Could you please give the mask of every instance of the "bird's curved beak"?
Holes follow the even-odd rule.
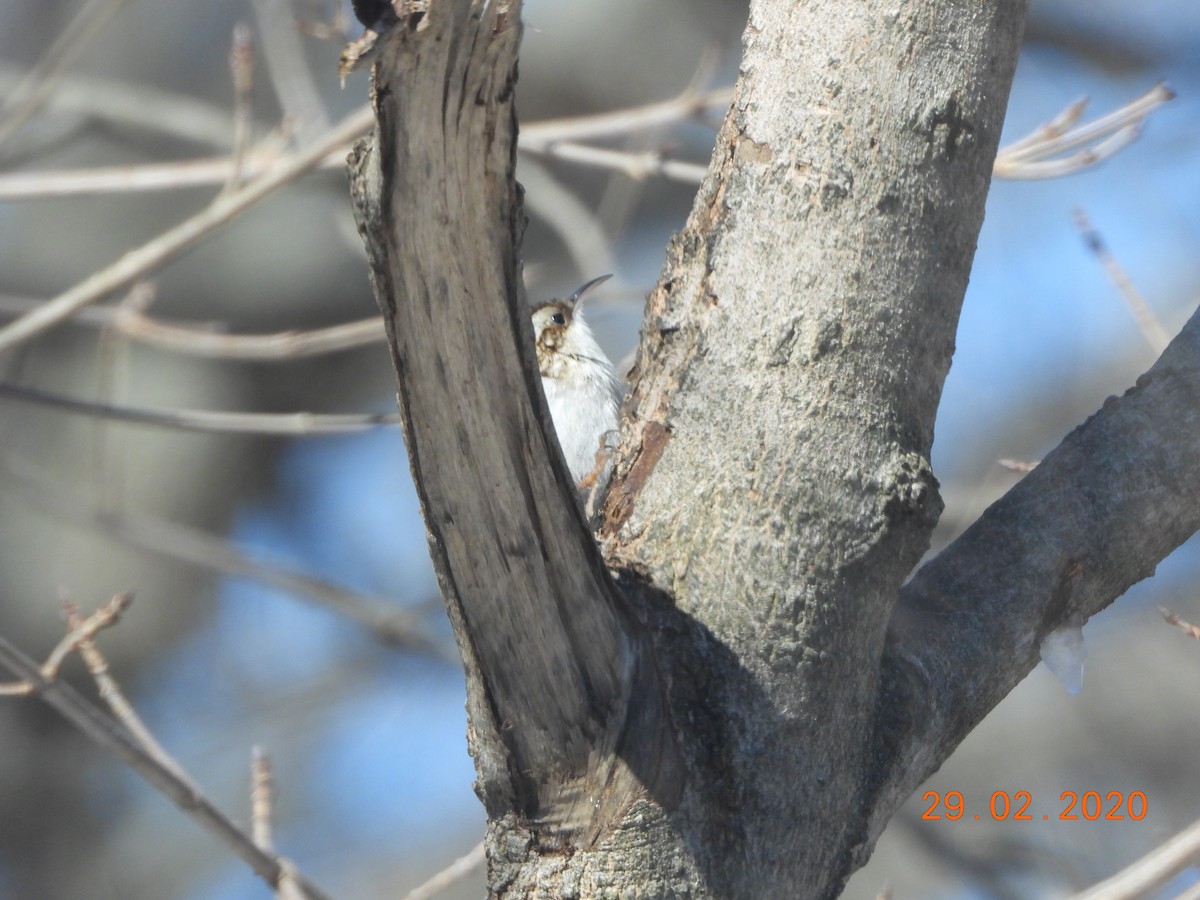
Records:
[[[613,277],[611,273],[594,278],[587,282],[577,289],[571,297],[569,301],[572,305],[574,309],[578,310],[584,295],[592,289]]]

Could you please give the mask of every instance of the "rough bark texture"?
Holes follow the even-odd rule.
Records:
[[[546,840],[590,840],[639,783],[657,785],[657,753],[648,760],[621,744],[627,718],[661,722],[655,673],[580,515],[561,455],[545,431],[546,411],[516,259],[523,218],[513,174],[516,126],[513,105],[519,12],[500,4],[436,3],[429,12],[403,12],[391,25],[372,81],[379,127],[374,138],[358,147],[352,162],[354,200],[397,370],[404,432],[436,568],[467,671],[471,747],[479,773],[478,792],[492,818],[510,815],[541,825]],[[628,772],[629,765],[642,769],[640,782]]]
[[[397,21],[386,23],[373,78],[379,129],[354,159],[354,196],[397,368],[406,438],[439,575],[467,671],[470,741],[489,818],[489,885],[493,897],[834,897],[896,807],[1033,664],[1041,635],[1102,608],[1200,525],[1200,464],[1192,451],[1200,390],[1200,324],[1194,322],[1138,388],[1100,413],[901,592],[900,586],[925,549],[941,505],[927,459],[1020,37],[1025,0],[853,4],[752,2],[739,87],[690,220],[671,246],[663,279],[647,305],[633,395],[601,536],[610,574],[582,518],[546,420],[516,260],[521,220],[512,169],[518,6],[466,0],[397,4]]]
[[[836,891],[861,832],[884,639],[898,587],[925,550],[941,504],[927,463],[937,403],[950,358],[1021,31],[1022,2],[932,4],[752,4],[737,94],[692,216],[670,251],[666,274],[648,303],[632,415],[628,477],[609,497],[609,552],[634,560],[727,650],[711,677],[723,741],[720,759],[689,759],[693,771],[722,770],[729,785],[720,812],[707,802],[723,870],[719,895],[818,896]]]

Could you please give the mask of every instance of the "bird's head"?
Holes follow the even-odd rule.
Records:
[[[539,369],[543,376],[554,378],[565,377],[573,364],[584,364],[605,359],[582,313],[583,299],[589,290],[612,277],[606,274],[587,282],[567,300],[554,299],[538,305],[531,312]]]

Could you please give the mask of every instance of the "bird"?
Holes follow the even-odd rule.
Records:
[[[543,387],[556,435],[576,487],[590,492],[592,499],[603,488],[611,471],[612,455],[610,441],[616,435],[623,388],[612,362],[600,347],[583,315],[583,301],[586,293],[613,276],[604,274],[585,283],[567,300],[553,299],[535,306],[531,314],[536,343],[536,354]]]

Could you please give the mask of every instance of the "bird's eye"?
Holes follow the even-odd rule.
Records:
[[[565,318],[562,312],[555,312],[550,317],[550,322],[557,326],[565,326]]]

